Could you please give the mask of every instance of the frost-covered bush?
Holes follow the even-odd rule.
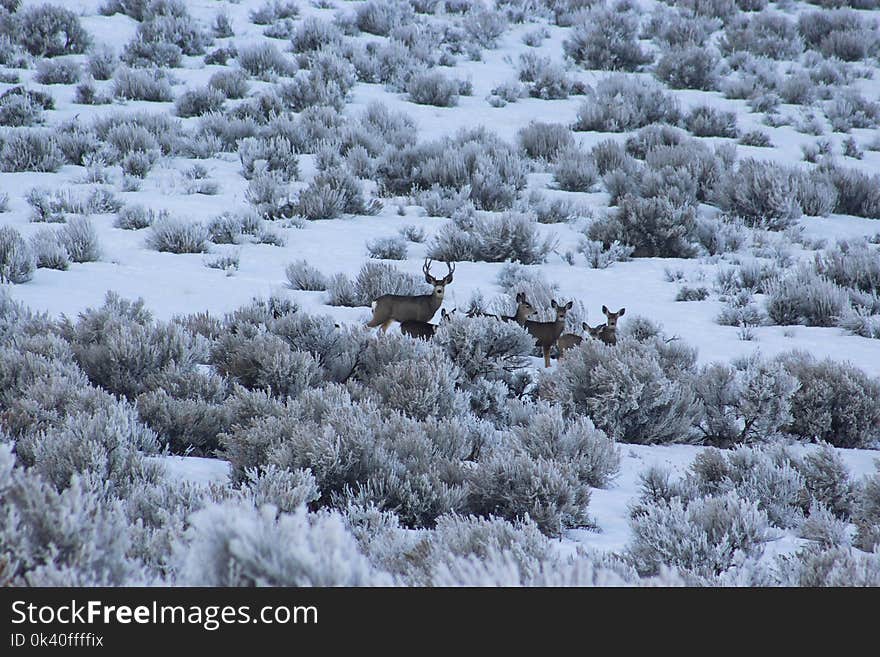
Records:
[[[276,172],[284,182],[288,182],[297,178],[299,174],[299,161],[294,149],[289,140],[282,136],[274,137],[248,137],[239,141],[238,146],[239,157],[242,163],[242,173],[246,179],[251,180],[258,171]]]
[[[553,171],[553,177],[559,188],[566,191],[585,192],[592,191],[599,179],[599,174],[592,153],[576,148],[569,148],[559,152]]]
[[[816,269],[819,274],[825,276],[840,286],[856,288],[865,292],[880,294],[880,254],[877,249],[865,240],[839,240],[834,246],[815,255]]]
[[[341,45],[343,38],[343,33],[333,22],[309,16],[299,23],[297,30],[291,38],[291,50],[295,53],[307,53]]]
[[[434,342],[440,346],[451,360],[472,380],[481,377],[504,380],[507,374],[523,368],[534,348],[534,339],[516,322],[503,322],[491,317],[462,318],[454,316],[451,320],[442,323],[435,333]]]
[[[817,361],[813,356],[800,352],[792,352],[778,357],[779,365],[798,380],[799,386],[792,399],[792,421],[786,430],[808,441],[821,440],[837,447],[867,447],[876,443],[880,435],[880,381],[869,377],[860,369],[849,363],[829,360]]]
[[[766,307],[767,314],[774,323],[782,325],[803,324],[810,326],[833,326],[849,307],[849,296],[845,290],[809,266],[800,266],[768,283]]]
[[[573,146],[574,142],[571,132],[566,126],[556,123],[532,122],[529,125],[519,130],[517,134],[518,143],[527,156],[534,159],[543,159],[550,162],[555,161],[558,155]]]
[[[659,343],[642,343],[632,340],[619,340],[617,345],[611,348],[596,340],[585,340],[580,346],[570,350],[559,363],[551,393],[558,401],[576,412],[590,417],[602,431],[620,441],[646,444],[690,441],[692,426],[699,415],[699,403],[689,381],[693,364],[693,353],[683,354],[684,372],[668,361]]]
[[[856,489],[853,510],[853,521],[856,527],[855,545],[865,551],[875,550],[880,543],[880,473],[875,473],[866,477],[861,481]]]
[[[356,7],[354,19],[355,24],[360,31],[381,36],[388,36],[393,29],[412,20],[414,15],[411,6],[406,2],[379,2],[375,0],[371,0]]]
[[[185,117],[201,116],[210,112],[216,112],[221,110],[226,97],[221,91],[209,86],[201,89],[196,89],[188,90],[175,99],[174,108],[176,116]]]
[[[168,215],[160,216],[152,224],[145,243],[149,248],[159,251],[178,254],[191,253],[202,253],[207,252],[208,248],[207,242],[209,235],[206,227],[201,222],[190,222]]]
[[[548,100],[566,98],[582,87],[568,76],[564,67],[548,57],[542,57],[533,53],[524,53],[519,56],[519,82],[525,84],[529,96]],[[515,102],[522,95],[522,86],[514,81],[505,84],[493,90],[493,94],[509,102]]]
[[[726,447],[737,443],[772,440],[791,419],[791,397],[797,387],[796,379],[779,368],[776,363],[762,361],[757,358],[736,360],[731,366],[718,363],[704,367],[695,381],[694,387],[702,406],[701,418],[698,426],[706,442]]]
[[[56,172],[64,162],[64,156],[54,136],[46,131],[29,130],[16,130],[7,136],[0,149],[0,170],[7,172],[33,171],[38,172]]]
[[[326,290],[328,285],[327,278],[318,270],[312,266],[305,260],[297,260],[286,267],[285,273],[289,286],[295,290],[318,291]]]
[[[73,60],[63,59],[46,59],[41,61],[37,64],[36,71],[35,80],[41,84],[51,85],[54,84],[74,84],[80,80],[81,74],[81,69],[79,64]]]
[[[67,222],[58,232],[58,239],[66,250],[72,262],[80,263],[97,261],[100,257],[101,251],[96,230],[89,217],[71,217]]]
[[[709,105],[700,105],[692,108],[683,119],[684,127],[694,135],[698,137],[726,137],[735,138],[738,134],[736,122],[736,113],[721,111]]]
[[[812,11],[801,14],[798,19],[798,30],[807,47],[817,50],[827,57],[835,57],[844,61],[855,61],[863,59],[871,53],[876,51],[878,40],[876,33],[876,25],[863,20],[857,12],[847,9],[831,11]]]
[[[86,64],[86,69],[89,75],[96,80],[110,80],[118,64],[118,60],[115,51],[105,46],[101,48],[97,48],[90,52]]]
[[[261,507],[231,502],[209,505],[192,516],[191,525],[175,549],[182,584],[201,586],[362,586],[388,584],[390,580],[373,569],[367,559],[359,550],[357,540],[348,532],[339,513],[309,514],[303,505],[291,513],[280,512],[275,506],[267,505]]]
[[[120,68],[114,73],[113,84],[114,97],[125,100],[137,100],[157,102],[169,102],[173,100],[173,93],[167,77],[159,70]]]
[[[777,582],[783,586],[822,587],[875,587],[880,585],[880,557],[877,550],[868,554],[859,553],[844,546],[829,547],[818,545],[810,545],[792,557],[777,557]]]
[[[724,32],[719,42],[719,48],[726,55],[745,51],[753,55],[767,57],[771,59],[795,59],[803,50],[804,44],[799,35],[796,24],[783,14],[763,12],[749,16],[741,15],[736,17],[725,26]]]
[[[523,264],[534,264],[544,262],[556,243],[553,236],[542,236],[533,217],[527,214],[512,212],[505,212],[497,215],[486,214],[482,216],[475,216],[465,225],[449,224],[436,235],[428,250],[429,257],[439,260],[450,261],[465,260],[491,262],[517,261]]]
[[[854,128],[866,128],[870,129],[877,128],[880,123],[880,103],[868,99],[856,91],[850,90],[837,94],[825,105],[825,114],[829,121],[834,132],[849,132]]]
[[[285,76],[292,75],[296,70],[295,64],[277,49],[273,43],[264,42],[257,45],[239,48],[236,55],[236,61],[241,68],[252,76],[263,77],[270,75],[278,75]]]
[[[588,131],[621,132],[633,130],[655,123],[677,123],[680,113],[677,102],[656,83],[649,80],[637,79],[621,75],[614,75],[603,79],[594,87],[589,87],[586,91],[587,99],[579,109],[577,118],[573,126],[573,130]]]
[[[328,281],[328,304],[335,306],[369,306],[377,298],[385,294],[396,294],[409,295],[425,293],[425,285],[415,276],[400,271],[388,263],[367,262],[362,267],[355,281],[342,274],[337,274]]]
[[[641,48],[638,42],[639,21],[636,15],[596,5],[583,15],[581,21],[575,24],[568,38],[563,42],[564,54],[586,69],[634,71],[652,60],[652,56]]]
[[[20,43],[31,55],[45,57],[84,53],[91,43],[91,38],[82,26],[78,16],[74,11],[50,4],[29,7],[16,14]]]
[[[208,83],[209,87],[220,92],[228,99],[237,99],[245,97],[249,89],[249,86],[245,72],[239,69],[223,70],[217,72],[212,75]]]
[[[269,25],[279,20],[295,18],[299,15],[299,9],[295,2],[288,0],[265,0],[261,6],[249,12],[250,21],[258,25]]]
[[[664,197],[644,198],[628,195],[622,199],[616,212],[610,212],[590,225],[588,235],[591,240],[601,241],[607,250],[615,241],[634,248],[633,257],[693,257],[696,225],[695,212],[692,207],[675,204]]]
[[[829,166],[824,170],[837,192],[834,212],[869,218],[880,218],[880,174],[869,175],[858,170],[836,166]]]
[[[27,127],[43,122],[43,109],[40,103],[27,94],[17,94],[5,93],[0,98],[0,126],[11,127]]]
[[[184,4],[153,5],[138,26],[134,41],[146,44],[156,44],[161,47],[170,44],[178,48],[184,55],[199,55],[204,53],[206,48],[212,41],[211,35],[194,19],[189,15]]]
[[[437,350],[424,357],[390,363],[369,382],[369,386],[377,395],[383,409],[399,412],[406,416],[417,420],[454,418],[461,415],[466,408],[467,398],[457,389],[457,385],[462,376],[462,371],[445,357],[442,351]],[[430,376],[424,376],[425,372],[430,372]]]
[[[306,188],[300,191],[295,202],[295,212],[308,220],[333,219],[345,214],[375,215],[381,210],[381,203],[375,199],[368,202],[364,199],[362,183],[345,168],[338,167],[320,172],[312,179]]]
[[[782,230],[792,225],[801,215],[801,209],[797,202],[798,180],[789,170],[779,165],[752,159],[747,159],[740,162],[737,168],[722,178],[715,190],[719,207],[730,215],[740,218],[749,226],[775,230]]]
[[[665,50],[658,61],[654,72],[658,79],[666,83],[671,89],[697,89],[707,91],[716,90],[718,83],[718,73],[719,57],[715,51],[703,46],[689,45],[682,47],[675,47]]]
[[[43,268],[59,270],[67,270],[70,263],[70,257],[57,231],[48,228],[40,230],[31,237],[30,244],[37,268]]]
[[[376,259],[405,260],[407,253],[407,246],[405,241],[400,237],[384,237],[368,241],[366,246],[369,256]]]
[[[457,105],[460,90],[458,81],[451,80],[439,71],[426,71],[415,73],[406,84],[406,91],[411,101],[418,104],[431,105],[441,107],[451,107]]]
[[[706,578],[723,573],[743,557],[759,557],[763,551],[763,544],[770,539],[767,516],[755,503],[744,499],[733,493],[703,497],[686,502],[678,498],[647,506],[630,520],[633,537],[627,552],[641,575],[657,574],[663,566],[679,569],[683,574],[698,578]]]
[[[826,216],[835,210],[838,202],[838,193],[831,176],[818,169],[814,169],[808,172],[798,172],[798,182],[796,188],[797,200],[804,214],[808,216]]]
[[[11,226],[1,226],[0,231],[0,283],[24,283],[32,279],[36,264],[34,254],[31,248],[18,231]]]

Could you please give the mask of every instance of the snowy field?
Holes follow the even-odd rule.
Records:
[[[20,525],[0,525],[0,563],[11,554],[10,583],[77,585],[148,583],[225,585],[528,584],[880,585],[880,4],[750,0],[449,0],[44,0],[0,0],[0,363],[0,437],[13,451],[0,453],[0,482],[55,499],[45,518],[98,510],[82,540],[23,510]],[[421,294],[425,258],[438,278],[457,262],[441,306],[457,314],[428,344],[363,330],[380,293]],[[523,329],[465,313],[514,314],[518,292],[527,294],[541,322],[553,320],[551,301],[574,302],[564,329],[584,342],[546,368]],[[602,307],[621,309],[617,346],[590,339],[581,326],[605,323]],[[669,489],[648,494],[651,467],[672,477]],[[693,465],[704,452],[728,465]]]

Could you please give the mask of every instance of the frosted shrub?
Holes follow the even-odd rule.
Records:
[[[794,59],[803,51],[804,45],[798,34],[795,23],[783,14],[769,13],[759,13],[751,16],[738,16],[727,24],[719,44],[722,53],[727,54],[745,51],[757,56],[763,56],[772,59]]]
[[[286,267],[285,273],[289,286],[295,290],[318,291],[326,290],[328,285],[327,278],[318,270],[312,266],[305,260],[297,260]]]
[[[74,84],[80,80],[81,74],[81,70],[79,64],[71,60],[61,59],[47,59],[41,61],[37,64],[35,80],[41,84],[51,85],[54,84]]]
[[[16,15],[19,22],[19,32],[22,46],[33,56],[54,57],[62,55],[83,53],[91,43],[91,38],[81,25],[79,18],[74,11],[50,4],[45,4],[24,9]]]
[[[652,60],[651,55],[643,50],[638,42],[638,33],[639,23],[636,15],[596,6],[583,15],[582,21],[575,25],[568,39],[563,42],[564,53],[577,63],[588,69],[634,71]]]
[[[407,2],[380,2],[372,0],[358,7],[355,11],[355,24],[360,31],[381,36],[388,36],[394,28],[413,19],[412,9]]]
[[[855,169],[834,166],[830,166],[825,170],[837,191],[836,204],[833,211],[838,213],[870,218],[880,218],[880,175],[869,175]]]
[[[290,513],[279,513],[276,507],[267,505],[258,509],[242,503],[227,502],[221,505],[210,505],[191,516],[192,525],[176,548],[181,584],[203,586],[363,586],[389,583],[373,570],[365,556],[359,551],[357,542],[349,532],[338,514],[308,514],[303,506]]]
[[[207,113],[220,111],[224,103],[225,97],[222,92],[212,87],[208,87],[200,89],[189,90],[178,96],[175,102],[174,108],[176,116],[185,117],[201,116]]]
[[[873,474],[866,476],[856,488],[853,512],[853,521],[856,526],[856,532],[854,544],[860,549],[867,551],[875,550],[880,543],[880,471]]]
[[[443,73],[433,71],[415,73],[406,84],[406,90],[411,101],[418,104],[431,105],[441,107],[451,107],[458,104],[459,84],[455,81],[448,79]]]
[[[532,458],[525,454],[511,454],[497,451],[481,461],[471,475],[467,507],[468,512],[479,515],[500,517],[510,521],[524,520],[528,516],[547,536],[560,536],[564,529],[589,526],[591,521],[586,509],[590,500],[590,486],[579,482],[575,469],[566,463],[540,458]]]
[[[610,348],[598,341],[591,340],[570,351],[559,363],[552,393],[557,400],[577,412],[591,417],[598,428],[620,441],[646,444],[688,441],[691,435],[692,425],[698,416],[699,404],[688,380],[687,372],[665,371],[661,353],[654,344],[631,341],[619,341],[615,348]]]
[[[693,207],[676,205],[666,198],[658,197],[646,199],[628,195],[621,200],[616,213],[610,213],[590,225],[588,235],[590,239],[602,242],[606,249],[610,249],[615,241],[633,248],[632,257],[693,257],[695,253],[694,243],[696,226],[695,213]]]
[[[849,132],[854,128],[876,128],[880,123],[880,103],[868,100],[856,91],[848,91],[837,95],[825,106],[825,114],[831,124],[832,129],[836,132]]]
[[[147,41],[136,35],[123,49],[120,58],[123,63],[134,68],[148,69],[153,67],[162,68],[176,68],[181,66],[183,53],[179,46],[167,42]]]
[[[297,30],[291,38],[291,50],[295,53],[307,53],[340,45],[343,39],[343,33],[333,22],[312,17],[308,17],[299,23]]]
[[[176,217],[168,216],[160,216],[151,224],[151,231],[146,238],[146,244],[149,248],[159,251],[178,254],[191,253],[202,253],[207,252],[208,248],[207,242],[209,235],[206,227],[200,222],[188,222]]]
[[[719,207],[729,214],[743,219],[748,226],[776,230],[782,230],[792,225],[801,215],[801,210],[797,203],[797,179],[792,176],[791,172],[779,165],[752,159],[747,159],[740,162],[736,170],[724,177],[716,189]]]
[[[595,488],[605,488],[619,472],[620,451],[613,440],[595,427],[589,418],[581,418],[566,422],[561,407],[543,404],[534,409],[523,424],[512,427],[516,447],[534,458],[552,459],[573,465],[580,480]]]
[[[810,326],[833,326],[849,306],[849,299],[845,290],[818,273],[813,269],[805,266],[801,266],[768,284],[766,308],[768,315],[773,322],[780,325],[803,324]]]
[[[744,557],[759,557],[763,551],[763,543],[769,540],[766,515],[752,502],[747,501],[732,493],[720,496],[699,498],[686,503],[674,498],[668,503],[650,506],[630,520],[634,537],[628,547],[629,554],[640,575],[657,574],[662,566],[677,568],[685,574],[700,578],[721,574]]]
[[[726,137],[733,138],[737,137],[736,114],[732,112],[726,112],[720,111],[708,105],[694,106],[684,118],[684,126],[694,135],[698,137]]]
[[[387,237],[385,238],[377,238],[366,243],[367,251],[371,258],[379,259],[406,260],[407,246],[405,241],[399,237]]]
[[[218,91],[223,94],[226,99],[237,99],[245,97],[249,89],[246,73],[238,68],[233,70],[222,70],[217,72],[212,75],[208,83],[209,87]]]
[[[114,221],[114,227],[129,230],[136,230],[146,228],[151,226],[156,217],[155,212],[139,205],[130,205],[124,207],[119,210]]]
[[[361,268],[355,280],[355,291],[361,306],[369,306],[375,299],[385,294],[394,294],[409,295],[425,293],[425,284],[415,276],[401,272],[391,265],[384,263],[375,263],[367,262]]]
[[[40,104],[26,94],[4,94],[0,99],[0,126],[9,127],[27,127],[43,122],[43,109]]]
[[[275,137],[248,137],[238,142],[238,151],[244,177],[249,180],[253,178],[259,169],[278,173],[283,181],[288,182],[297,178],[299,174],[298,158],[289,140],[281,136]]]
[[[288,0],[265,0],[261,6],[249,12],[250,21],[258,25],[269,25],[277,21],[285,19],[296,18],[299,14],[299,10],[295,2]]]
[[[655,70],[656,77],[674,89],[697,89],[707,91],[716,90],[718,85],[718,70],[719,59],[717,53],[711,49],[703,46],[690,45],[683,47],[676,47],[665,50],[657,63]]]
[[[558,155],[572,146],[574,141],[570,131],[565,125],[553,123],[531,122],[529,125],[519,130],[517,134],[518,143],[527,156],[534,159],[543,159],[549,161],[555,161]]]
[[[614,241],[606,248],[603,242],[586,239],[582,239],[578,245],[578,252],[582,253],[586,259],[588,266],[595,269],[605,269],[617,262],[629,260],[633,253],[634,247],[622,245],[619,241]]]
[[[241,48],[237,51],[236,60],[239,66],[250,75],[263,78],[272,75],[288,76],[293,74],[296,69],[294,63],[281,53],[273,43],[264,42],[257,45]]]
[[[867,447],[876,443],[880,435],[880,382],[876,379],[868,377],[864,372],[850,363],[827,360],[818,361],[807,353],[792,352],[778,357],[779,364],[798,380],[799,386],[792,399],[792,421],[786,430],[809,441],[820,440],[837,447]]]
[[[96,80],[107,80],[111,78],[118,64],[118,59],[114,51],[106,47],[94,49],[89,55],[86,64],[86,68],[90,76]]]
[[[844,61],[857,61],[865,58],[870,51],[876,48],[878,40],[871,28],[876,26],[863,21],[857,12],[846,9],[833,11],[813,11],[801,14],[798,19],[798,31],[808,47],[819,51],[827,57],[836,57]]]
[[[662,87],[655,82],[632,78],[622,75],[615,75],[602,79],[595,87],[589,87],[586,93],[587,99],[579,109],[577,119],[573,126],[573,130],[588,131],[621,132],[633,130],[654,123],[677,123],[679,116],[679,109],[676,100],[664,91]]]
[[[10,226],[1,226],[0,231],[0,283],[24,283],[32,279],[36,264],[33,252],[28,244],[16,229]]]
[[[852,287],[870,293],[880,293],[880,260],[877,249],[864,240],[857,241],[839,240],[835,246],[815,255],[816,269],[819,274],[825,276],[838,285],[845,287]]]
[[[361,183],[346,169],[339,167],[318,173],[308,186],[299,193],[295,204],[296,212],[308,220],[334,219],[343,214],[355,214],[370,215],[377,214],[381,209],[381,203],[374,199],[369,203],[364,199]]]
[[[813,501],[839,518],[848,519],[852,510],[853,494],[853,486],[849,476],[849,472],[838,451],[825,443],[817,449],[809,452],[805,455],[799,465],[799,469],[804,478],[806,487]]]
[[[533,53],[524,53],[519,56],[519,82],[525,83],[528,96],[547,100],[568,98],[569,95],[575,92],[576,84],[567,74],[564,67],[548,57],[541,57]],[[509,82],[493,90],[493,94],[509,102],[515,102],[522,95],[522,86],[515,82]]]
[[[834,211],[838,203],[838,192],[831,177],[817,169],[800,173],[797,186],[797,200],[804,214],[808,216],[827,216]]]
[[[452,320],[442,323],[435,333],[434,342],[440,346],[451,360],[472,380],[481,377],[493,379],[504,379],[508,374],[525,367],[534,347],[534,340],[523,328],[514,322],[502,322],[490,317],[465,318],[454,316]]]
[[[124,100],[138,100],[158,102],[169,102],[173,100],[173,93],[168,79],[158,70],[120,68],[116,71],[113,81],[113,92],[115,97]]]
[[[456,386],[463,373],[445,357],[442,351],[437,350],[427,357],[390,363],[370,383],[370,388],[376,392],[383,409],[397,411],[415,420],[424,420],[430,417],[441,419],[455,417],[463,414],[468,400],[457,390]],[[430,376],[425,376],[425,372],[430,372]]]
[[[559,188],[566,191],[583,192],[590,192],[597,183],[599,178],[598,170],[591,154],[576,148],[570,148],[560,152],[553,168],[553,177]]]
[[[474,217],[472,224],[466,229],[450,223],[436,235],[428,251],[429,258],[447,261],[464,260],[494,262],[515,261],[525,264],[534,264],[544,262],[548,254],[556,246],[552,236],[542,237],[533,218],[526,214],[511,212],[506,212],[495,216],[489,215]]]
[[[695,389],[703,410],[699,428],[706,442],[725,447],[735,443],[772,440],[791,419],[791,397],[797,387],[797,380],[774,364],[755,359],[739,360],[732,366],[717,363],[704,368],[695,381]]]
[[[57,231],[50,229],[42,229],[31,237],[30,244],[38,268],[45,268],[59,270],[67,270],[71,261],[69,255]]]
[[[98,240],[98,236],[93,224],[87,217],[73,217],[59,230],[58,238],[68,254],[71,261],[78,263],[98,261],[102,252]]]
[[[17,130],[8,136],[0,149],[0,170],[7,172],[33,171],[38,172],[56,172],[64,162],[64,157],[54,136],[45,132],[34,130]]]
[[[793,557],[779,557],[777,570],[780,584],[784,586],[823,587],[875,587],[880,585],[880,556],[876,550],[872,553],[862,554],[842,546],[829,547],[819,546],[811,546],[802,550]]]
[[[173,44],[185,55],[199,55],[204,53],[206,46],[213,42],[210,34],[206,31],[188,14],[185,5],[179,4],[169,11],[150,11],[139,25],[137,31],[136,40],[150,44]]]

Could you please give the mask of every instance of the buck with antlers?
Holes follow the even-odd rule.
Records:
[[[430,275],[431,260],[426,258],[423,268],[426,282],[433,286],[432,294],[420,295],[384,295],[375,300],[373,304],[373,315],[367,326],[371,328],[380,327],[384,333],[393,321],[401,322],[411,321],[428,323],[442,304],[446,286],[452,283],[455,264],[447,262],[448,273],[444,278],[438,279]]]
[[[573,307],[573,302],[563,305],[559,304],[553,299],[550,304],[556,313],[556,317],[555,321],[549,322],[540,322],[528,320],[523,324],[526,329],[533,337],[536,343],[542,350],[546,367],[550,368],[550,349],[556,344],[564,329],[565,325],[566,313]]]
[[[427,322],[423,322],[415,320],[408,320],[400,323],[400,328],[401,332],[412,337],[428,340],[434,337],[438,325]],[[455,309],[448,312],[443,308],[441,311],[441,324],[452,319]]]

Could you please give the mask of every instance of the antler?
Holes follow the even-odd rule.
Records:
[[[423,272],[425,276],[425,280],[430,284],[436,284],[437,281],[430,274],[430,267],[432,261],[428,258],[426,258],[423,267]]]
[[[453,275],[455,268],[455,263],[446,262],[447,266],[448,272],[444,279],[445,283],[447,284],[451,283],[453,279]]]

